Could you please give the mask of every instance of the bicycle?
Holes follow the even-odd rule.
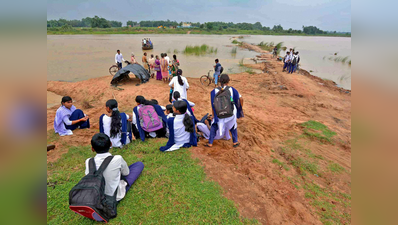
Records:
[[[209,71],[207,75],[203,75],[200,77],[200,81],[202,85],[208,84],[207,85],[209,86],[212,82],[215,83],[215,79],[214,78],[211,74],[212,73],[210,72],[214,70],[210,70]],[[219,74],[218,76],[220,76]]]
[[[109,69],[109,73],[113,76],[119,71],[119,67],[116,65],[112,65]]]

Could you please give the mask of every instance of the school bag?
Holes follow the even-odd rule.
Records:
[[[221,75],[224,69],[221,65],[220,72]]]
[[[69,193],[69,208],[76,213],[96,221],[104,222],[108,222],[111,218],[115,218],[117,215],[117,202],[116,200],[117,188],[113,196],[109,196],[105,194],[105,180],[103,176],[103,173],[113,158],[113,156],[108,156],[102,163],[99,169],[96,171],[96,166],[93,157],[89,161],[89,173],[80,180],[77,185],[74,186]]]
[[[138,111],[139,115],[141,128],[145,131],[150,132],[156,131],[162,128],[163,128],[162,118],[157,114],[155,108],[151,105],[144,105],[140,107]]]
[[[234,110],[232,97],[228,87],[226,87],[223,91],[220,87],[216,88],[219,90],[214,99],[214,107],[216,114],[218,118],[227,118],[233,116],[233,110]]]
[[[297,56],[293,56],[292,64],[295,64],[293,65],[297,64]]]

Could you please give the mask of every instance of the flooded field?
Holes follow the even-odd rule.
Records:
[[[238,35],[154,35],[147,36],[143,35],[47,35],[47,80],[73,81],[79,81],[91,78],[110,75],[108,70],[111,65],[115,64],[114,59],[117,49],[121,49],[124,59],[129,60],[133,51],[139,63],[143,53],[141,49],[141,39],[149,36],[154,44],[154,50],[145,51],[149,54],[159,55],[166,51],[170,57],[176,52],[177,57],[180,61],[184,76],[191,77],[200,77],[213,68],[215,58],[219,58],[222,65],[227,73],[242,72],[237,63],[244,57],[246,63],[250,63],[248,59],[254,57],[257,53],[238,48],[236,54],[232,54],[231,38]],[[302,68],[312,72],[311,73],[322,78],[333,80],[344,88],[351,89],[351,69],[349,65],[327,59],[337,53],[341,57],[351,56],[351,38],[320,37],[276,36],[254,35],[245,37],[243,41],[256,44],[262,41],[269,42],[283,42],[288,48],[295,47],[300,53],[301,59],[300,63]],[[217,48],[217,53],[209,54],[203,56],[185,55],[182,52],[187,45],[201,45],[206,44],[211,47]]]

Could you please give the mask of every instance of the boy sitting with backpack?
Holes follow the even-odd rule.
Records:
[[[119,155],[112,156],[112,155],[109,151],[111,144],[110,138],[104,133],[96,133],[91,140],[92,151],[97,153],[95,157],[87,159],[85,163],[86,164],[85,177],[69,192],[69,202],[71,210],[81,215],[97,221],[101,221],[108,222],[110,218],[115,218],[117,215],[116,207],[118,202],[122,200],[135,181],[140,175],[145,165],[140,161],[128,166],[124,159]]]

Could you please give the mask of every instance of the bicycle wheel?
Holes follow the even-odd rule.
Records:
[[[109,68],[109,73],[113,76],[117,73],[119,69],[118,66],[114,65]]]
[[[211,81],[211,79],[206,75],[204,75],[200,77],[200,81],[202,85],[207,85],[205,84],[210,85]]]

